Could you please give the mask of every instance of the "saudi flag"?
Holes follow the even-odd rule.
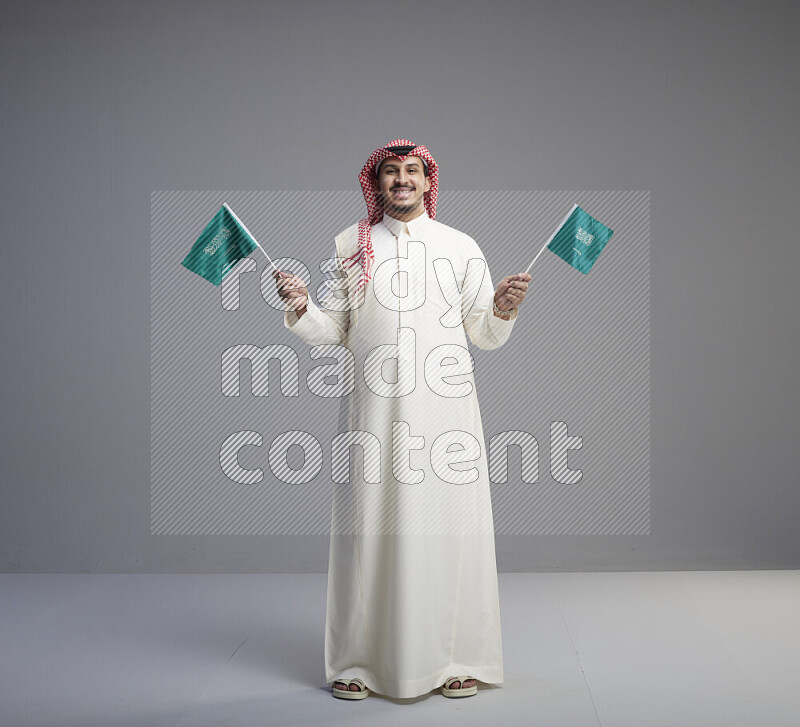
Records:
[[[528,271],[545,247],[546,247],[578,271],[587,275],[613,234],[612,230],[587,213],[575,203],[570,211],[528,268]]]
[[[205,228],[182,263],[184,267],[218,286],[226,275],[238,261],[246,257],[259,246],[256,240],[227,204],[223,203],[219,210]]]

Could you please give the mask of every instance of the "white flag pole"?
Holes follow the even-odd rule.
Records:
[[[530,264],[526,270],[525,273],[527,273],[538,258],[539,256],[544,250],[547,246],[549,244],[550,240],[548,240]],[[552,236],[551,239],[552,241]]]
[[[227,203],[228,202],[222,203],[228,210],[241,227],[246,230],[256,244],[264,253],[270,263],[277,272],[279,272],[277,267],[263,248],[249,230],[233,211]]]
[[[547,241],[525,271],[527,273],[538,258],[539,256],[555,237],[562,228],[574,211],[578,206],[576,201],[573,206]]]

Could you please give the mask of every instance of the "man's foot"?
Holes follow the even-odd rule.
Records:
[[[366,698],[370,693],[369,687],[368,689],[361,678],[352,678],[348,679],[338,680],[334,682],[332,692],[333,696],[341,699],[356,700],[360,700]]]
[[[463,685],[457,680],[451,683],[449,687],[451,689],[467,688],[472,687],[477,685],[477,681],[471,678],[463,681]]]
[[[470,676],[464,674],[459,676],[452,676],[448,677],[441,689],[442,694],[446,697],[465,697],[477,694],[477,680]]]

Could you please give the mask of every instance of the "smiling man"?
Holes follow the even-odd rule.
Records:
[[[407,221],[424,213],[424,194],[430,191],[430,178],[427,173],[426,163],[420,157],[410,156],[403,161],[396,157],[390,157],[376,164],[377,190],[384,202],[384,211],[396,219]]]
[[[366,697],[371,690],[395,698],[417,697],[437,687],[448,697],[475,695],[478,680],[494,685],[503,683],[501,632],[492,510],[485,444],[467,338],[480,349],[496,349],[508,340],[531,277],[525,273],[507,276],[494,289],[483,252],[471,237],[435,220],[438,191],[438,165],[426,147],[399,138],[372,153],[359,176],[369,215],[335,237],[338,275],[316,305],[309,297],[306,282],[286,272],[273,275],[286,305],[284,325],[311,346],[345,345],[366,374],[341,404],[340,431],[334,441],[343,445],[333,456],[333,494],[325,637],[325,669],[335,697],[354,699]]]

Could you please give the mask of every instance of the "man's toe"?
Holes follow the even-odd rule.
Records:
[[[347,690],[356,692],[361,690],[361,686],[357,683],[350,683],[349,685],[344,682],[338,681],[334,682],[334,689]]]

